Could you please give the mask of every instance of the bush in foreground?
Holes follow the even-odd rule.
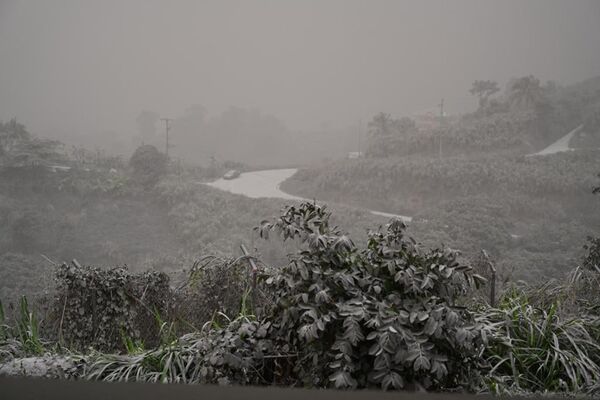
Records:
[[[263,277],[271,290],[273,301],[260,321],[249,315],[225,327],[182,338],[178,343],[128,358],[120,356],[101,356],[92,363],[87,373],[90,378],[114,380],[148,380],[216,383],[226,381],[244,384],[270,384],[281,383],[314,387],[360,388],[379,387],[386,389],[416,388],[421,387],[431,390],[451,389],[461,387],[474,389],[479,382],[480,356],[486,342],[486,327],[476,322],[474,314],[459,305],[462,296],[482,280],[469,267],[458,263],[454,252],[440,249],[424,251],[412,240],[404,237],[404,224],[393,220],[385,229],[371,232],[366,247],[358,247],[337,229],[329,225],[330,214],[322,207],[306,203],[298,207],[288,207],[283,215],[274,222],[264,222],[258,229],[263,238],[273,231],[280,233],[284,240],[298,239],[303,245],[286,266]]]
[[[483,279],[457,260],[456,253],[448,249],[426,250],[404,234],[405,225],[395,219],[379,230],[369,232],[366,246],[358,246],[337,228],[330,225],[330,212],[309,202],[297,207],[288,207],[278,219],[261,223],[257,230],[263,239],[274,233],[300,247],[285,266],[263,271],[258,286],[265,290],[258,309],[248,302],[250,292],[243,293],[239,316],[231,321],[223,312],[198,330],[177,339],[170,323],[160,323],[160,344],[150,351],[129,340],[126,355],[93,353],[69,358],[77,377],[96,380],[303,386],[313,387],[405,389],[486,391],[503,394],[546,392],[595,393],[600,379],[600,325],[598,299],[591,289],[597,286],[598,272],[586,268],[576,269],[565,283],[552,282],[533,288],[515,289],[504,294],[498,307],[492,308],[467,300]],[[197,284],[216,282],[214,278],[236,264],[225,260],[223,266],[198,275]],[[219,291],[207,290],[207,300]]]

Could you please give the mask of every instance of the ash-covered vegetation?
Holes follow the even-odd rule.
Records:
[[[200,183],[219,177],[230,168],[248,169],[243,165],[230,162],[219,163],[205,167],[191,166],[176,162],[166,163],[164,154],[151,145],[140,146],[127,160],[79,148],[73,148],[53,142],[44,142],[28,132],[23,125],[13,120],[2,125],[0,133],[2,148],[0,180],[0,256],[2,260],[0,297],[6,301],[17,301],[21,294],[41,294],[51,289],[50,270],[51,262],[75,259],[84,265],[108,266],[125,265],[134,272],[150,268],[179,277],[184,266],[188,268],[199,255],[226,255],[239,254],[239,247],[243,242],[251,249],[257,248],[267,262],[282,262],[288,249],[258,241],[252,230],[255,224],[283,206],[285,201],[274,199],[252,199],[211,188]],[[362,235],[372,221],[367,212],[347,209],[337,219],[350,225],[355,235]],[[377,223],[386,221],[382,217]]]
[[[323,388],[489,392],[499,394],[524,394],[534,392],[597,394],[600,377],[600,304],[596,289],[600,278],[598,150],[587,148],[539,156],[526,155],[557,139],[558,133],[539,138],[534,119],[483,95],[476,112],[435,128],[418,128],[412,121],[377,114],[370,125],[372,132],[367,156],[301,169],[283,185],[286,191],[335,201],[334,213],[320,203],[247,198],[204,185],[232,168],[249,171],[254,168],[233,162],[200,167],[170,160],[153,145],[139,146],[128,160],[36,138],[15,120],[1,124],[1,286],[0,372],[72,379],[297,386]],[[589,113],[563,118],[565,127],[584,119],[585,136],[572,137],[572,143],[595,140],[594,106]],[[359,207],[385,210],[413,216],[411,223],[374,215]],[[444,130],[442,154],[435,139]],[[421,143],[413,141],[416,136],[434,135]],[[497,125],[499,118],[521,122]],[[250,248],[250,253],[240,253],[240,244]],[[280,217],[264,219],[280,209]],[[496,126],[491,134],[485,124]]]
[[[165,274],[149,273],[134,276],[123,269],[98,270],[73,263],[56,267],[57,290],[52,309],[41,322],[24,297],[13,318],[2,313],[2,372],[27,371],[26,356],[40,356],[52,364],[52,373],[64,378],[121,381],[278,385],[313,387],[405,389],[506,393],[551,392],[597,393],[600,376],[600,309],[594,289],[600,276],[596,245],[591,248],[585,260],[568,274],[568,280],[522,287],[514,286],[502,292],[498,299],[488,297],[483,273],[487,272],[486,262],[472,267],[460,262],[455,251],[445,248],[427,249],[405,234],[405,224],[398,219],[368,233],[365,243],[357,244],[342,230],[331,225],[329,212],[321,206],[306,203],[286,208],[280,217],[262,222],[255,229],[263,239],[298,240],[299,246],[286,263],[274,269],[248,257],[235,260],[210,259],[195,263],[186,281],[176,288],[170,288]],[[213,308],[214,314],[201,314]]]
[[[600,5],[589,2],[508,1],[388,2],[342,0],[283,2],[245,1],[149,2],[22,2],[0,1],[0,375],[121,382],[274,386],[320,389],[444,392],[503,395],[557,394],[564,397],[596,398],[600,396],[600,47]]]
[[[482,93],[478,111],[435,127],[417,127],[413,120],[378,114],[370,124],[372,132],[366,156],[301,169],[283,185],[287,191],[334,201],[333,213],[319,203],[247,198],[204,185],[232,168],[250,172],[253,167],[231,162],[199,167],[170,159],[153,145],[142,145],[127,159],[36,138],[15,120],[0,125],[1,251],[0,373],[97,380],[302,386],[322,388],[488,392],[500,394],[522,394],[534,392],[597,394],[600,377],[600,304],[596,289],[600,276],[598,151],[592,147],[598,133],[594,106],[582,114],[567,114],[570,96],[597,105],[600,97],[578,88],[553,89],[539,87],[535,78],[527,77],[511,82],[513,92],[526,83],[539,88],[541,94],[532,100],[552,103],[548,116],[510,91],[498,100]],[[571,142],[587,141],[584,149],[528,156],[556,139],[577,121],[586,121]],[[414,216],[410,224],[368,213],[367,207]],[[472,90],[495,86],[475,82]],[[544,124],[558,127],[556,132],[543,130]],[[240,253],[240,244],[248,247],[251,253]],[[280,209],[280,217],[265,219]]]
[[[486,249],[504,272],[516,279],[529,280],[563,276],[566,266],[581,258],[581,244],[587,236],[600,234],[600,203],[589,195],[597,180],[600,150],[600,126],[598,120],[600,105],[600,80],[595,78],[565,88],[551,82],[544,84],[531,75],[510,81],[502,92],[493,81],[475,81],[470,91],[479,98],[478,110],[457,118],[437,117],[437,126],[419,126],[409,117],[395,118],[383,113],[374,117],[369,124],[369,136],[365,157],[335,161],[301,170],[281,186],[286,190],[304,197],[341,202],[415,217],[409,230],[428,244],[442,243],[462,250],[466,256],[476,257],[481,249]],[[534,154],[579,127],[568,142],[566,150],[544,155]]]

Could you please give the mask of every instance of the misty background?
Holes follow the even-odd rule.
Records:
[[[600,1],[446,1],[239,0],[225,1],[74,0],[0,1],[0,374],[34,374],[77,379],[271,385],[397,389],[510,394],[563,392],[589,396],[600,394],[600,124]],[[365,358],[364,349],[378,347],[377,354]]]
[[[435,109],[443,97],[448,114],[462,113],[476,106],[476,99],[467,92],[473,79],[492,79],[504,86],[510,78],[534,73],[542,82],[551,79],[567,85],[600,73],[600,2],[596,1],[358,1],[173,1],[30,1],[1,0],[0,9],[0,121],[15,117],[36,134],[126,155],[142,142],[154,142],[163,147],[164,126],[159,117],[175,118],[171,134],[172,154],[204,164],[211,158],[271,163],[310,161],[356,151],[367,121],[380,110],[395,116],[412,115]]]

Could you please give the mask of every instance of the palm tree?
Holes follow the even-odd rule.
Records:
[[[500,90],[498,86],[497,82],[489,80],[484,81],[482,80],[477,80],[473,82],[472,87],[469,91],[472,95],[477,95],[479,102],[479,108],[483,108],[487,103],[488,98],[492,95],[496,93]]]
[[[509,84],[508,95],[509,102],[512,108],[517,109],[531,109],[543,99],[543,90],[540,84],[540,81],[532,75],[527,76],[516,79]]]

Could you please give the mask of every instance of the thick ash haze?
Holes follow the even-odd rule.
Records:
[[[136,131],[136,118],[141,110],[153,110],[164,116],[179,117],[190,105],[201,104],[214,116],[232,105],[256,109],[279,118],[291,130],[305,130],[348,126],[382,111],[402,116],[435,107],[443,96],[450,114],[474,108],[475,100],[467,92],[474,79],[494,79],[503,86],[510,77],[534,74],[543,81],[551,79],[566,84],[600,74],[600,1],[330,1],[145,1],[0,1],[0,119],[16,117],[37,134],[54,137],[97,134],[108,131],[130,136]]]

